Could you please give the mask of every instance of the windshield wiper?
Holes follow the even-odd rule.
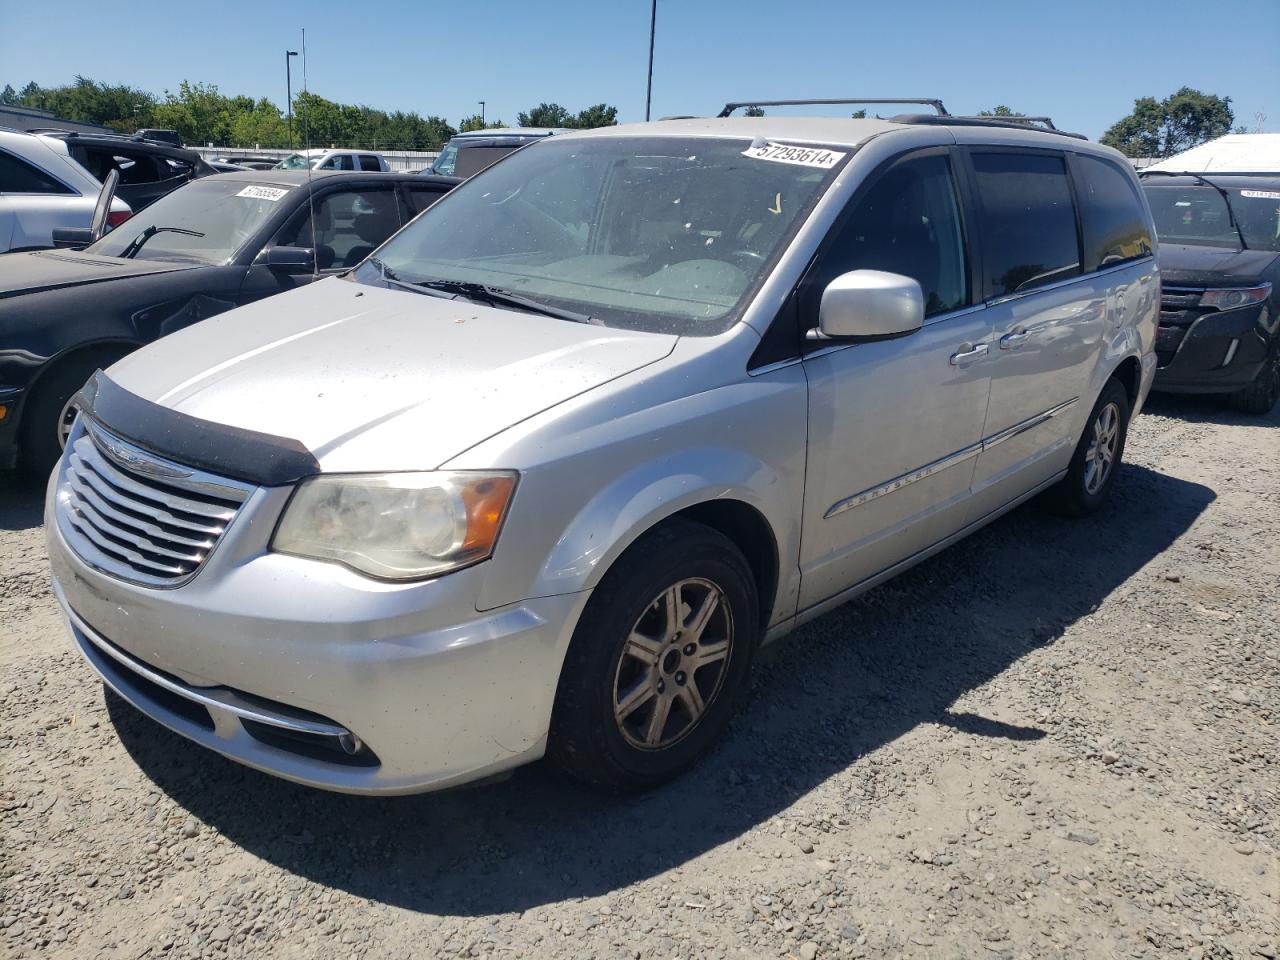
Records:
[[[163,232],[170,232],[197,237],[204,237],[205,233],[182,228],[167,226],[158,226],[153,224],[147,227],[132,240],[118,255],[122,258],[133,258],[147,241],[157,234]]]
[[[426,288],[419,284],[406,281],[401,278],[378,257],[369,257],[368,262],[376,266],[380,272],[380,279],[388,285],[419,294],[448,299],[454,299],[455,295],[448,293]]]
[[[1189,172],[1178,172],[1166,170],[1147,170],[1139,172],[1139,180],[1153,176],[1186,176],[1194,179],[1218,192],[1221,196],[1228,211],[1229,223],[1237,234],[1242,249],[1249,249],[1235,218],[1233,209],[1228,191],[1221,186],[1198,174]]]
[[[593,318],[588,315],[552,306],[505,289],[472,282],[438,279],[415,281],[416,286],[459,295],[467,299],[491,305],[512,307],[554,318],[589,324],[593,322]]]

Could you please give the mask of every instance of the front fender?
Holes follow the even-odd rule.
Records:
[[[671,516],[695,505],[726,498],[746,503],[768,519],[788,515],[782,500],[783,478],[769,466],[739,450],[723,447],[704,447],[646,462],[618,477],[586,503],[551,550],[532,585],[533,596],[575,592],[595,587],[619,556],[644,533]]]

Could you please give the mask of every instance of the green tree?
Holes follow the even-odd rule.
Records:
[[[765,117],[765,111],[760,107],[755,105],[751,105],[746,107],[744,112],[744,116],[749,117]]]
[[[166,91],[164,101],[156,105],[153,112],[154,126],[177,131],[185,144],[231,145],[234,108],[230,99],[221,94],[215,84],[193,83],[183,80],[176,94]],[[245,100],[252,106],[253,101],[242,97],[241,108]]]
[[[853,112],[851,115],[851,118],[856,119],[865,119],[868,117],[867,110],[864,108]]]
[[[567,110],[559,104],[542,102],[527,113],[522,112],[517,115],[518,125],[522,127],[563,127],[570,126],[573,118]]]
[[[463,119],[460,123],[458,129],[459,132],[468,132],[487,129],[495,129],[504,127],[505,123],[500,119],[493,121],[483,122],[479,114],[474,114]]]
[[[1230,132],[1234,121],[1230,98],[1209,94],[1185,86],[1161,101],[1149,96],[1135,100],[1133,111],[1110,127],[1100,141],[1131,157],[1169,157],[1202,143]]]
[[[0,104],[12,106],[19,104],[19,98],[16,90],[11,85],[7,83],[0,94]]]
[[[266,98],[260,98],[250,109],[240,111],[233,116],[231,128],[231,144],[247,147],[279,148],[287,146],[287,124],[278,107]]]
[[[588,129],[616,125],[617,108],[603,103],[599,103],[582,110],[566,125],[582,129]]]
[[[979,111],[978,116],[982,117],[1005,118],[1015,118],[1027,116],[1024,113],[1018,112],[1005,105],[1001,104],[990,110],[983,110]]]

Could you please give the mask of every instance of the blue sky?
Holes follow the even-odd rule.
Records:
[[[1238,123],[1254,128],[1256,111],[1266,114],[1264,129],[1280,131],[1280,0],[1163,0],[1157,3],[1109,0],[900,2],[849,0],[659,0],[653,115],[713,113],[728,99],[861,95],[941,97],[953,113],[968,113],[1003,102],[1024,113],[1048,113],[1063,127],[1097,137],[1142,95],[1164,96],[1185,84],[1232,98]],[[284,100],[283,50],[297,47],[306,26],[310,90],[333,100],[442,115],[454,123],[487,100],[486,116],[514,122],[516,113],[546,99],[575,110],[601,100],[618,106],[620,120],[643,120],[650,0],[498,0],[444,3],[409,0],[179,4],[132,0],[123,7],[67,0],[0,0],[0,83],[55,85],[80,74],[162,93],[185,79],[215,83],[223,91]]]

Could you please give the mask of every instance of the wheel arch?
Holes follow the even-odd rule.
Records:
[[[72,363],[87,359],[95,355],[118,359],[139,348],[143,344],[124,338],[104,338],[76,345],[60,352],[41,365],[26,387],[23,405],[24,410],[30,401],[55,374]]]

